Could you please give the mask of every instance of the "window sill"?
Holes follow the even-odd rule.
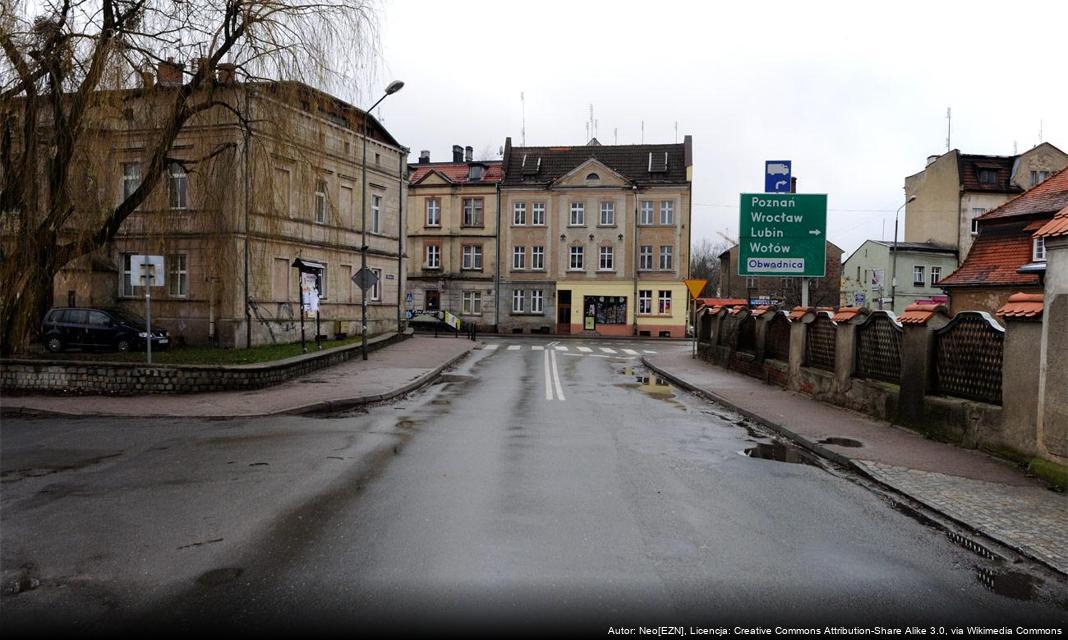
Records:
[[[585,269],[571,268],[565,270],[569,273],[585,273],[586,271]]]
[[[619,226],[617,225],[613,223],[614,224],[599,224],[598,223],[597,228],[616,228]]]
[[[510,315],[515,316],[545,316],[544,312],[536,312],[516,311],[512,310]]]
[[[616,269],[597,269],[596,271],[597,273],[606,274],[612,274],[616,273]]]
[[[433,267],[424,265],[421,270],[428,271],[441,271],[441,267],[439,266]]]
[[[568,223],[567,228],[586,228],[587,225],[583,224],[569,224]]]

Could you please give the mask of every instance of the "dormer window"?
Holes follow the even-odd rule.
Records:
[[[667,171],[668,156],[667,152],[661,153],[649,152],[648,171],[651,173],[663,173]]]
[[[1042,262],[1046,261],[1046,254],[1044,242],[1045,237],[1037,237],[1033,239],[1033,252],[1032,261],[1037,262]]]
[[[996,185],[997,179],[997,174],[996,170],[990,169],[979,169],[978,172],[979,184],[991,186]]]
[[[484,170],[484,167],[480,165],[469,165],[469,181],[480,181],[482,178]]]
[[[590,172],[586,177],[586,181],[589,182],[595,182],[600,180],[600,178],[598,174],[594,172]]]

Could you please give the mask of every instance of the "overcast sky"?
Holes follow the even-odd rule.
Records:
[[[407,85],[376,113],[416,159],[420,149],[430,149],[434,161],[448,160],[452,144],[469,145],[495,158],[507,135],[520,145],[522,122],[521,91],[526,97],[526,140],[529,145],[584,145],[591,102],[601,143],[639,144],[644,120],[646,143],[671,142],[687,133],[694,137],[694,240],[737,234],[739,192],[762,191],[763,160],[791,159],[801,192],[829,194],[829,238],[848,253],[867,238],[892,238],[894,211],[903,201],[903,178],[922,169],[928,155],[946,152],[946,107],[952,107],[952,146],[968,153],[1008,155],[1036,146],[1041,138],[1068,151],[1068,86],[1064,45],[1068,3],[1062,2],[805,2],[717,3],[551,1],[522,2],[387,0],[382,5],[379,83],[401,78]]]

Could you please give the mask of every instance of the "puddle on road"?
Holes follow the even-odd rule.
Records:
[[[856,448],[863,447],[863,443],[853,439],[841,437],[828,437],[817,442],[820,444],[825,444],[845,447]]]
[[[643,370],[627,367],[617,371],[621,374],[635,379],[635,383],[625,383],[617,385],[623,388],[635,388],[642,392],[655,398],[667,400],[675,398],[676,395],[673,386],[664,379],[658,376],[645,375]]]
[[[797,464],[803,464],[820,467],[820,465],[814,455],[794,445],[780,442],[759,443],[752,447],[745,449],[742,453],[748,457]]]
[[[1000,572],[985,568],[978,568],[977,580],[988,589],[1000,595],[1019,600],[1035,600],[1038,596],[1039,586],[1043,583],[1040,579],[1025,573],[1012,571]]]

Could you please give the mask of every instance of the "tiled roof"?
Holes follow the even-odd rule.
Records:
[[[1032,261],[1032,245],[1031,234],[1023,230],[1026,224],[1010,222],[995,224],[988,224],[983,226],[965,261],[957,270],[937,283],[937,287],[976,286],[1034,286],[1039,284],[1038,275],[1017,273],[1017,269]]]
[[[1006,193],[1017,193],[1022,190],[1011,182],[1012,169],[1016,160],[1016,156],[994,156],[961,154],[958,158],[958,166],[961,183],[965,191],[972,191]],[[996,172],[996,178],[992,184],[981,183],[979,179],[979,173],[981,169],[988,169]]]
[[[697,298],[696,303],[700,306],[702,305],[708,307],[723,306],[744,305],[748,302],[744,299],[738,298],[720,298],[711,297],[707,298]]]
[[[752,311],[752,315],[757,318],[761,317],[767,313],[774,311],[774,307],[769,305],[763,305],[757,307]]]
[[[851,307],[842,307],[832,316],[832,320],[837,323],[847,322],[862,313],[866,314],[868,309],[861,307],[853,306]]]
[[[1042,227],[1035,232],[1034,237],[1051,237],[1064,235],[1068,235],[1068,205],[1055,215],[1053,219],[1048,222]]]
[[[921,325],[925,325],[935,314],[940,313],[948,316],[948,310],[944,305],[932,304],[910,304],[897,319],[900,324]]]
[[[933,243],[907,242],[897,242],[896,249],[899,253],[912,252],[929,252],[938,253],[957,254],[955,249]],[[884,246],[893,249],[895,245],[892,241],[871,240],[872,243]]]
[[[1046,213],[1052,214],[1068,206],[1068,169],[1063,169],[1043,182],[1011,200],[979,217],[979,221]]]
[[[791,321],[795,321],[799,320],[805,316],[810,310],[809,308],[801,306],[797,306],[790,311],[788,316]]]
[[[542,185],[547,184],[567,174],[589,159],[594,158],[629,180],[641,184],[675,184],[686,183],[685,144],[651,144],[647,145],[588,145],[568,147],[514,147],[510,149],[503,185]],[[649,172],[650,152],[654,159],[662,159],[667,153],[667,170],[662,172]],[[523,170],[525,156],[528,168],[541,159],[537,173],[525,174]]]
[[[1007,303],[997,310],[996,314],[1001,317],[1024,318],[1036,318],[1042,315],[1044,304],[1043,294],[1015,293],[1009,297]]]
[[[409,183],[415,185],[432,171],[439,173],[449,182],[457,184],[494,184],[500,182],[503,177],[502,161],[486,161],[482,162],[438,163],[409,164]],[[469,164],[483,165],[485,169],[481,180],[469,181]]]

